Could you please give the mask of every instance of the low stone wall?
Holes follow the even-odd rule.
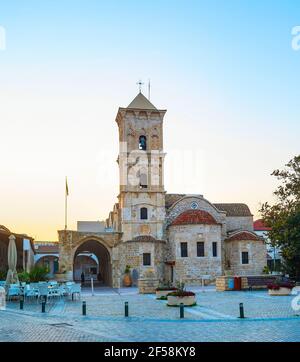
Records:
[[[154,278],[140,278],[138,281],[138,286],[140,295],[141,294],[155,294],[157,288],[159,284],[159,280]]]
[[[276,280],[276,276],[268,275],[262,275],[258,276],[241,276],[241,288],[242,290],[249,289],[250,287],[254,289],[265,289],[267,288],[267,284],[274,282]],[[220,276],[222,277],[217,277],[216,282],[216,290],[218,291],[222,291],[235,290],[230,288],[229,287],[229,280],[239,276]]]
[[[216,290],[219,291],[224,291],[231,290],[233,289],[229,289],[228,285],[229,283],[229,279],[233,279],[233,277],[227,276],[221,276],[216,278]]]

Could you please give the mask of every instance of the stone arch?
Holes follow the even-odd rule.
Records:
[[[224,224],[225,222],[225,217],[226,213],[220,211],[211,203],[200,195],[186,195],[181,198],[174,203],[170,208],[168,212],[167,225],[171,224],[180,214],[188,210],[202,210],[207,212],[213,216],[217,223]]]
[[[48,254],[38,255],[35,261],[34,265],[37,266],[47,266],[47,267],[49,271],[49,276],[53,277],[56,272],[58,272],[59,268],[59,258],[58,254],[50,253]]]
[[[112,286],[112,251],[110,247],[105,240],[97,236],[90,235],[80,239],[76,244],[73,249],[72,253],[73,269],[73,275],[75,275],[75,265],[76,259],[78,255],[90,254],[94,254],[97,258],[99,262],[99,267],[96,274],[94,278],[103,284],[108,286]],[[82,270],[84,273],[88,271]]]

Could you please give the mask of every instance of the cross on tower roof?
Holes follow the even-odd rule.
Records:
[[[135,83],[139,86],[139,93],[143,92],[142,91],[142,85],[144,84],[140,79],[139,82]]]

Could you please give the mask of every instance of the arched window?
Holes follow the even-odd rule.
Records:
[[[148,209],[146,207],[142,207],[140,210],[140,219],[143,220],[147,220],[148,218]]]
[[[140,176],[140,188],[147,188],[148,186],[147,178],[147,174],[145,173],[141,173]]]
[[[147,141],[146,136],[143,135],[139,137],[139,150],[146,150],[147,148]]]

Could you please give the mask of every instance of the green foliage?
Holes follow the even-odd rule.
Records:
[[[262,273],[265,274],[270,274],[270,270],[268,266],[266,266],[268,265],[264,266]]]
[[[260,212],[266,225],[272,228],[268,233],[272,246],[280,247],[282,256],[284,260],[282,267],[283,271],[294,277],[298,280],[300,277],[300,155],[295,157],[286,165],[286,169],[282,170],[276,170],[271,174],[282,182],[277,188],[274,193],[278,201],[273,206],[266,202],[261,207]]]
[[[28,282],[30,282],[30,274],[28,272],[24,271],[19,273],[18,272],[18,277],[20,282],[30,283]]]
[[[130,265],[126,265],[125,271],[124,272],[125,274],[129,274],[130,272],[131,266]]]
[[[7,272],[8,271],[2,270],[0,270],[0,280],[6,280]]]
[[[34,266],[29,273],[29,276],[30,282],[48,281],[47,275],[49,272],[48,268],[45,266]]]

